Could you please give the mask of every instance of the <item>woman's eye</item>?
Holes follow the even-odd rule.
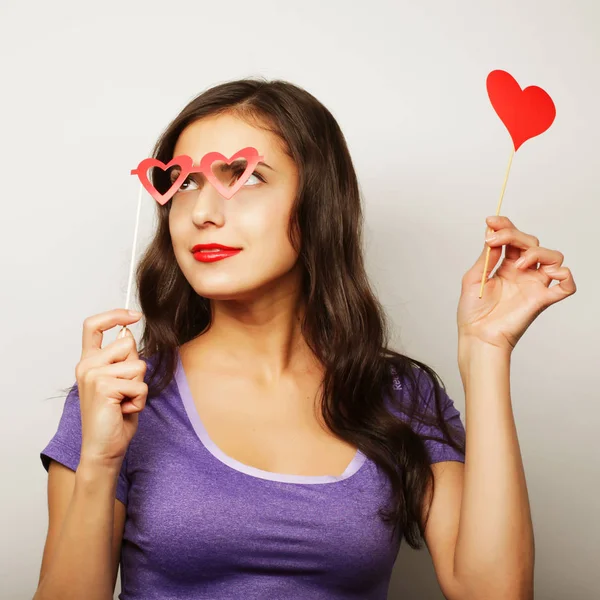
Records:
[[[248,179],[245,183],[244,185],[255,185],[258,183],[264,182],[264,180],[262,179],[258,173],[254,172]],[[252,183],[251,180],[254,178],[256,181]]]
[[[244,186],[248,185],[253,186],[265,182],[264,178],[255,170],[248,178],[244,184]],[[237,180],[242,176],[245,171],[245,168],[241,168],[234,170],[232,174],[233,178],[232,183]]]
[[[189,176],[180,184],[177,192],[183,192],[198,189],[198,183],[193,177]],[[255,171],[256,172],[252,173],[244,184],[246,186],[254,186],[265,181],[259,173]],[[244,171],[242,170],[233,174],[233,179],[230,184],[231,185],[235,181],[237,181]],[[176,179],[176,177],[173,177],[172,184]]]
[[[192,188],[188,187],[190,184],[190,182],[193,186],[197,186],[197,184],[193,179],[188,176],[182,183],[179,188],[179,191],[187,191]]]

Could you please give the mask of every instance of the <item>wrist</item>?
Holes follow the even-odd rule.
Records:
[[[510,365],[512,350],[496,346],[477,340],[459,337],[458,348],[458,360],[459,368],[463,381],[474,370],[490,364],[501,364]]]
[[[112,501],[116,498],[117,484],[119,473],[115,468],[101,465],[85,463],[80,463],[75,474],[75,478],[74,495],[81,499],[92,502],[108,502],[112,505]]]
[[[81,475],[81,479],[88,479],[92,480],[108,476],[118,475],[121,469],[123,458],[113,459],[108,460],[84,454],[82,454],[76,472]]]

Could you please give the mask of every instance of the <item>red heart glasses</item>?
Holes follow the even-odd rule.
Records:
[[[223,197],[230,199],[246,182],[251,175],[259,161],[263,159],[255,148],[247,147],[240,150],[228,159],[219,152],[210,152],[203,156],[198,166],[193,166],[193,159],[187,155],[178,155],[166,164],[159,160],[152,158],[147,158],[141,161],[136,169],[131,170],[131,175],[137,175],[142,185],[159,204],[164,205],[179,189],[181,185],[191,173],[202,173],[207,179]],[[167,192],[161,194],[149,180],[147,175],[149,168],[158,167],[165,171],[174,166],[179,167],[179,174]],[[213,169],[213,165],[218,161],[223,166],[230,166],[237,161],[242,162],[243,158],[245,162],[245,169],[232,186],[221,181]]]

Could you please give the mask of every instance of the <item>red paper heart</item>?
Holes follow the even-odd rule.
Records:
[[[550,96],[542,88],[535,86],[530,86],[522,90],[516,80],[507,72],[500,70],[494,70],[487,76],[487,92],[493,107],[507,129],[513,141],[515,152],[526,141],[545,132],[552,124],[556,115],[555,105]]]

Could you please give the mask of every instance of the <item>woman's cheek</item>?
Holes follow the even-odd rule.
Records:
[[[286,221],[282,211],[265,204],[256,204],[256,205],[248,207],[239,215],[239,227],[248,238],[252,238],[255,242],[269,238],[276,237],[279,230],[285,227]]]
[[[184,228],[181,218],[178,218],[177,212],[172,210],[169,216],[169,230],[174,247],[177,247],[179,241],[183,234]]]

